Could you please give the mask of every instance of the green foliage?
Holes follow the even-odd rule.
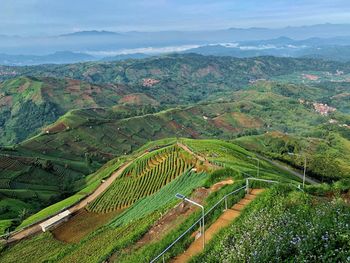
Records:
[[[176,193],[180,192],[185,195],[189,195],[195,189],[201,186],[207,179],[207,175],[203,173],[199,174],[192,172],[188,172],[179,176],[168,184],[166,185],[157,192],[156,193],[138,201],[128,209],[112,221],[110,224],[115,227],[131,222],[131,221],[147,215],[156,211],[163,210],[165,206],[167,208],[176,201],[174,198]]]
[[[350,160],[350,144],[349,140],[334,132],[325,132],[320,138],[310,137],[306,138],[302,136],[277,132],[273,132],[262,135],[238,138],[235,142],[248,149],[263,153],[273,158],[282,160],[295,166],[303,170],[304,162],[304,156],[306,156],[307,162],[307,173],[322,182],[330,182],[349,177],[350,173],[350,168],[349,164]],[[297,154],[291,156],[287,153]]]
[[[274,191],[270,191],[262,197],[258,198],[225,232],[221,232],[210,244],[202,255],[196,257],[190,262],[221,262],[225,261],[232,262],[240,261],[261,262],[279,261],[284,262],[296,261],[329,262],[346,262],[350,253],[349,248],[349,219],[348,206],[343,201],[337,200],[330,202],[319,201],[315,206],[311,205],[312,197],[298,192],[294,192],[279,194]]]
[[[61,249],[65,247],[65,245],[58,241],[53,238],[50,232],[46,232],[37,236],[11,246],[6,250],[0,254],[1,262],[7,263],[18,262],[44,262],[48,260],[58,253]]]
[[[133,162],[133,164],[128,167],[119,178],[115,180],[111,186],[93,202],[89,204],[88,209],[95,212],[107,212],[128,207],[138,200],[146,196],[151,195],[192,167],[194,162],[190,158],[186,157],[185,153],[175,146],[170,146],[159,150],[149,153]]]

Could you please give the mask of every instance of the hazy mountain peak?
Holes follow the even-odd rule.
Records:
[[[117,35],[121,35],[121,34],[114,32],[102,30],[90,30],[88,31],[79,31],[71,33],[60,35],[63,36],[98,36],[105,35],[110,36]]]

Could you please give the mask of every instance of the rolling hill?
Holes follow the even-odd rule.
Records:
[[[141,106],[150,105],[165,108],[196,103],[203,101],[211,101],[236,91],[244,89],[250,84],[262,79],[287,83],[306,84],[313,87],[296,87],[290,86],[289,92],[294,94],[283,93],[283,95],[317,100],[331,104],[333,99],[338,106],[341,102],[343,108],[347,108],[350,65],[348,64],[310,59],[299,59],[266,57],[243,59],[224,57],[208,57],[192,54],[187,55],[173,55],[120,62],[95,62],[66,65],[50,65],[31,67],[2,67],[0,71],[0,79],[9,79],[0,85],[0,113],[1,135],[0,144],[9,145],[20,142],[32,135],[36,134],[42,127],[55,121],[70,109],[78,109],[96,107],[109,107],[119,104],[128,104]],[[310,94],[315,91],[318,96]],[[300,92],[293,91],[294,87]]]
[[[89,212],[78,213],[55,229],[4,247],[0,255],[3,262],[12,262],[20,259],[24,262],[36,261],[67,262],[97,262],[107,260],[111,262],[124,262],[151,261],[201,216],[201,211],[188,204],[178,202],[174,195],[181,193],[202,204],[208,209],[236,188],[237,194],[227,200],[229,207],[239,207],[241,199],[245,194],[241,187],[245,184],[245,173],[252,174],[256,172],[255,160],[248,158],[257,156],[233,143],[217,140],[204,140],[180,139],[180,141],[192,150],[196,155],[205,156],[208,161],[217,165],[214,171],[194,172],[184,172],[154,193],[132,203],[112,216],[105,212],[109,209],[116,209],[112,198],[103,198],[119,185],[118,180],[142,176],[144,169],[148,169],[147,164],[156,167],[162,156],[174,153],[174,145],[158,150],[145,153],[144,157],[134,159],[129,170],[111,186],[102,196],[104,210],[97,213],[106,217],[97,219],[96,214]],[[240,216],[216,235],[213,240],[206,245],[210,248],[192,259],[192,262],[200,262],[218,257],[213,251],[220,251],[220,260],[238,256],[232,251],[238,251],[247,258],[253,257],[248,251],[256,251],[255,257],[271,260],[277,255],[281,260],[291,257],[297,253],[298,258],[304,258],[318,251],[317,257],[326,256],[328,260],[335,257],[329,250],[341,246],[342,252],[335,258],[345,259],[348,251],[347,239],[341,234],[347,232],[348,204],[341,199],[335,200],[330,194],[337,191],[342,194],[347,193],[349,186],[343,183],[331,185],[325,193],[320,186],[307,186],[304,193],[295,188],[298,183],[292,175],[284,172],[267,162],[261,161],[259,178],[266,178],[277,180],[280,184],[274,185],[263,183],[250,185],[254,188],[266,188],[265,192],[252,201],[245,207]],[[182,237],[165,255],[165,260],[174,260],[194,241],[198,231],[197,227]],[[206,227],[213,226],[225,207],[222,203],[206,214]],[[330,242],[321,238],[329,227],[337,229]],[[264,253],[265,245],[283,247],[278,253]],[[154,175],[153,187],[162,182],[164,178]],[[164,142],[153,142],[138,151],[142,151],[148,147],[161,144]],[[318,247],[319,241],[328,245],[321,252]],[[300,242],[305,243],[306,251],[295,245]],[[292,238],[296,236],[303,236],[302,240]],[[261,233],[260,229],[266,229],[266,234]],[[237,239],[232,238],[233,233]],[[310,227],[314,230],[311,234]],[[38,250],[39,245],[42,249]]]
[[[276,254],[280,260],[292,260],[289,254],[296,250],[301,261],[306,254],[295,245],[295,235],[303,237],[297,243],[309,244],[307,253],[315,253],[326,228],[346,231],[349,188],[350,168],[349,64],[311,59],[301,59],[265,57],[242,59],[223,57],[210,57],[188,54],[115,62],[94,62],[66,65],[53,65],[30,67],[0,67],[0,75],[4,81],[0,85],[0,143],[9,144],[0,148],[0,233],[25,227],[29,231],[41,228],[35,223],[66,209],[72,209],[71,218],[50,231],[11,244],[1,243],[0,250],[1,262],[27,261],[36,262],[140,262],[152,260],[200,217],[200,211],[187,204],[178,205],[174,196],[179,192],[206,206],[206,224],[215,226],[224,208],[228,210],[240,207],[236,220],[215,238],[211,250],[198,255],[193,262],[203,262],[203,258],[214,259],[216,250],[225,261],[235,257],[235,250],[251,260],[250,251],[257,251],[256,257],[270,262],[276,255],[260,253],[264,245],[254,240],[245,244],[244,234],[237,236],[242,248],[232,241],[234,231],[258,237],[271,247],[281,244],[283,253]],[[189,247],[198,234],[196,225],[165,256],[165,260],[173,260]],[[250,192],[245,193],[246,178],[251,176],[277,181],[276,186],[262,182],[251,183],[250,188],[265,188],[264,193],[249,204]],[[321,186],[307,184],[301,193],[300,178],[294,175],[303,166],[303,159],[299,154],[307,157],[307,175],[322,182]],[[346,254],[348,239],[336,234],[330,248],[339,243]],[[310,235],[305,227],[297,231],[300,222],[308,222],[315,231]],[[259,228],[275,230],[267,239],[259,232]],[[274,224],[284,222],[289,232],[285,235],[282,228],[273,228]],[[326,249],[319,252],[333,260]],[[209,211],[219,200],[224,202]],[[226,198],[235,189],[238,193]],[[318,216],[321,210],[325,211],[322,217]]]
[[[61,116],[71,109],[80,108],[109,107],[116,105],[119,99],[123,97],[123,94],[127,93],[127,88],[120,85],[111,85],[99,86],[76,80],[68,79],[42,78],[28,77],[20,77],[8,80],[0,84],[0,144],[5,145],[11,145],[19,142],[36,133],[43,127],[55,121]]]
[[[271,151],[277,154],[271,156],[288,162],[297,167],[302,166],[299,159],[283,158],[287,151],[298,152],[310,147],[308,172],[321,180],[330,181],[349,176],[349,170],[347,157],[349,137],[349,116],[339,111],[333,112],[326,116],[322,115],[315,110],[312,104],[300,103],[299,97],[322,98],[323,90],[311,87],[307,91],[305,87],[292,84],[281,84],[269,82],[258,82],[243,90],[225,94],[225,96],[214,101],[189,106],[185,106],[159,111],[152,107],[139,109],[128,105],[105,108],[90,108],[70,111],[61,117],[53,124],[45,127],[42,132],[14,147],[2,147],[0,161],[4,163],[2,179],[3,183],[2,194],[7,197],[25,201],[25,197],[15,194],[29,187],[44,190],[40,180],[30,177],[23,183],[22,178],[30,174],[37,169],[41,169],[43,178],[56,177],[57,169],[51,167],[63,167],[63,180],[56,184],[56,192],[45,192],[47,198],[61,198],[72,194],[88,186],[90,181],[85,179],[88,174],[94,172],[106,162],[116,157],[130,154],[148,142],[169,137],[185,137],[197,139],[206,138],[220,138],[228,140],[243,137],[237,141],[247,148],[266,154]],[[257,145],[266,144],[259,136],[263,138],[274,135],[277,130],[282,136],[301,138],[316,138],[307,143],[300,139],[290,139],[287,143],[279,141],[279,136],[270,140],[276,148],[261,149]],[[329,154],[328,160],[336,156],[337,161],[322,169],[317,163],[325,160],[325,148]],[[8,158],[21,162],[28,161],[25,165],[21,164],[13,171],[7,168]],[[36,205],[28,207],[28,214],[38,211],[37,201]],[[329,176],[328,169],[338,170],[336,175]],[[37,160],[45,165],[37,166]],[[82,167],[76,175],[77,167]],[[45,202],[40,208],[45,206],[50,202]],[[315,144],[318,140],[324,142]],[[70,188],[64,187],[70,184]]]

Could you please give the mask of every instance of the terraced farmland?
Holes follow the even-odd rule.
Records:
[[[88,206],[88,211],[99,212],[110,212],[114,210],[127,208],[138,200],[154,193],[177,177],[196,165],[197,161],[187,153],[177,146],[168,146],[168,147],[155,151],[151,152],[137,160],[124,171],[120,178],[115,181],[101,196]]]

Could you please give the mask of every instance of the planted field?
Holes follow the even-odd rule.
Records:
[[[112,218],[122,211],[114,211],[110,213],[98,213],[88,212],[84,209],[82,209],[69,220],[60,225],[52,231],[53,234],[56,239],[68,243],[78,243],[81,239],[100,227],[106,223]]]
[[[151,152],[137,160],[124,171],[120,178],[115,181],[101,196],[88,206],[88,211],[101,212],[110,212],[114,210],[121,209],[128,207],[140,199],[154,193],[180,175],[191,168],[196,164],[196,161],[181,149],[176,146],[170,146],[163,149]]]

